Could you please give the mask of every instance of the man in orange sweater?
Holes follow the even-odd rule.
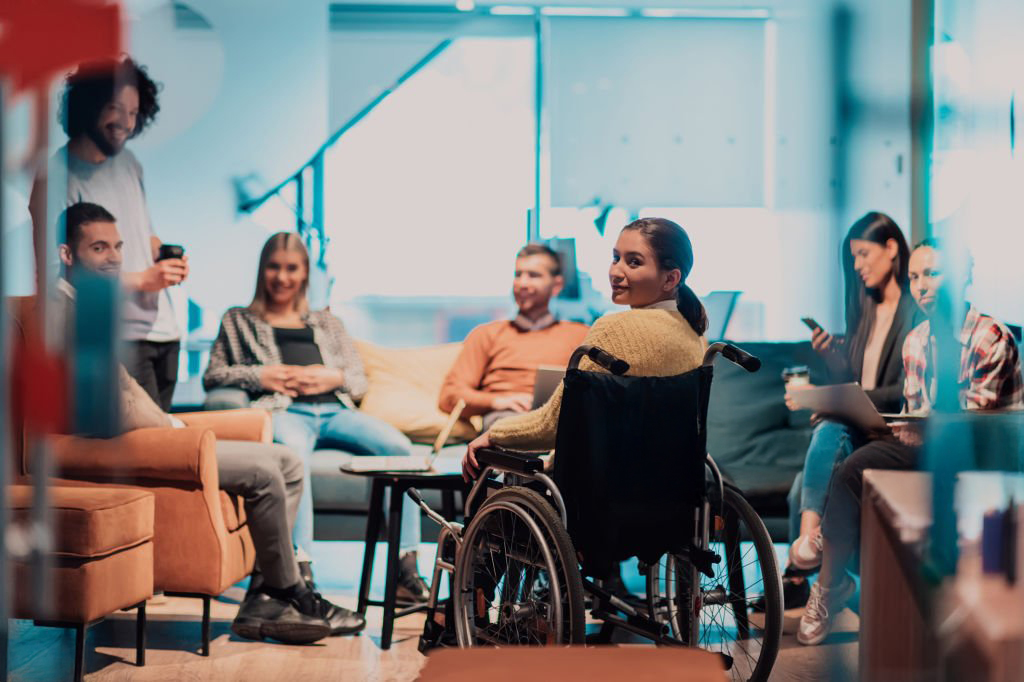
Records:
[[[561,291],[564,283],[559,255],[544,244],[528,244],[517,253],[513,293],[519,312],[513,320],[499,320],[478,326],[469,333],[459,355],[446,377],[440,393],[439,408],[449,413],[460,398],[466,402],[464,416],[483,415],[485,431],[496,419],[531,410],[536,370],[541,365],[565,366],[575,348],[582,343],[588,329],[584,324],[557,320],[549,310],[550,299]]]

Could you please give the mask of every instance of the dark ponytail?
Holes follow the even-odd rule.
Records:
[[[679,312],[687,320],[698,336],[703,336],[708,328],[708,319],[705,308],[699,298],[685,282],[680,282],[676,294],[676,305]]]
[[[703,336],[708,326],[707,314],[700,300],[685,281],[692,268],[694,260],[692,245],[688,236],[683,228],[673,221],[661,218],[641,218],[625,226],[623,230],[636,230],[645,236],[658,261],[660,270],[680,269],[681,277],[676,293],[676,305],[679,312],[699,336]]]

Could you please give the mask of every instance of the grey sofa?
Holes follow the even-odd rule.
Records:
[[[762,360],[762,369],[753,375],[721,359],[716,364],[708,416],[708,448],[727,477],[740,487],[765,520],[777,540],[786,540],[787,493],[796,474],[801,470],[811,432],[808,413],[791,413],[784,404],[784,388],[781,376],[783,368],[800,364],[810,367],[812,381],[824,381],[824,366],[808,343],[737,343]],[[353,455],[338,450],[322,449],[314,452],[311,460],[316,540],[359,540],[363,538],[370,491],[368,479],[342,472],[340,466]],[[249,406],[249,395],[239,389],[216,389],[207,395],[205,409],[224,409]],[[464,443],[444,447],[439,457],[460,459],[465,451]],[[426,491],[425,496],[429,504],[440,510],[441,496],[435,491]],[[424,539],[436,537],[436,524],[424,518]],[[429,452],[429,446],[416,444],[417,454]]]

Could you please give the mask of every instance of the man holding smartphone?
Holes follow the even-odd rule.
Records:
[[[82,65],[68,77],[62,99],[61,122],[70,140],[51,160],[49,178],[67,183],[65,207],[85,200],[106,207],[116,218],[124,239],[122,280],[128,291],[123,310],[124,337],[133,351],[125,365],[132,376],[164,411],[169,410],[177,378],[181,334],[168,288],[181,283],[189,274],[188,260],[183,251],[164,248],[153,230],[145,197],[142,167],[132,152],[124,148],[127,141],[140,134],[153,121],[159,109],[157,87],[142,67],[127,57]],[[44,223],[47,177],[39,176],[33,188],[29,206],[35,224]]]

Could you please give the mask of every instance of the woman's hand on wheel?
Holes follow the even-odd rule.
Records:
[[[263,367],[260,374],[260,379],[262,387],[267,390],[276,393],[281,393],[294,398],[299,394],[291,385],[294,380],[296,367],[287,365],[269,365]]]
[[[819,327],[813,331],[811,342],[812,342],[812,348],[819,353],[824,353],[833,349],[834,343],[834,337],[823,329]]]
[[[485,432],[479,436],[468,444],[466,453],[464,456],[462,464],[463,476],[464,481],[468,483],[476,479],[479,474],[480,470],[479,464],[476,458],[476,451],[481,448],[490,447],[491,444],[489,432]]]

